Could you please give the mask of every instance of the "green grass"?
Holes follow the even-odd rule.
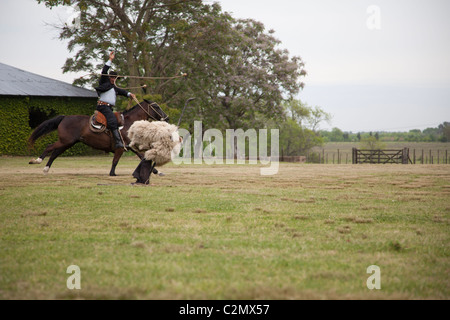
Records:
[[[450,299],[449,260],[450,167],[442,165],[424,166],[281,165],[279,174],[271,177],[261,177],[257,166],[168,166],[163,169],[167,177],[152,177],[152,187],[131,186],[131,173],[138,163],[135,157],[123,157],[118,168],[118,177],[108,177],[111,157],[62,158],[57,160],[47,177],[42,174],[43,166],[28,166],[26,157],[1,157],[0,162],[0,299],[335,299]],[[381,269],[381,290],[369,291],[366,286],[366,268],[377,264]],[[81,269],[81,290],[68,291],[66,268],[77,264]]]

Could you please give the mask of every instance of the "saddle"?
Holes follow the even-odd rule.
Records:
[[[100,112],[99,111],[95,111],[95,112],[91,117],[90,122],[91,126],[91,130],[95,132],[102,132],[106,131],[107,127],[107,120],[105,116]],[[119,128],[124,126],[124,120],[123,116],[120,112],[116,112],[113,114],[115,114],[118,124]]]

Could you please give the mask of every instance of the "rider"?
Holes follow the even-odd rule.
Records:
[[[118,123],[113,111],[116,101],[116,95],[119,95],[135,99],[137,97],[130,92],[119,88],[115,85],[115,81],[117,78],[117,73],[113,71],[108,72],[115,57],[115,53],[111,52],[108,60],[102,70],[102,74],[99,82],[99,86],[95,88],[99,97],[97,105],[97,110],[101,112],[107,119],[107,126],[111,131],[115,140],[115,149],[124,148],[118,128]]]

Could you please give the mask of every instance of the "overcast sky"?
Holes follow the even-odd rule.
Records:
[[[333,115],[332,127],[337,127],[349,131],[404,131],[416,128],[423,129],[450,120],[450,20],[448,16],[450,9],[450,0],[245,0],[220,0],[223,9],[232,13],[236,18],[251,18],[263,22],[268,29],[274,29],[284,48],[288,49],[291,55],[301,56],[305,63],[308,74],[304,81],[307,85],[299,98],[310,105],[318,105]],[[71,83],[77,74],[62,74],[61,68],[69,54],[64,43],[57,39],[58,33],[47,24],[66,20],[74,13],[66,8],[49,10],[34,0],[0,0],[0,62],[42,75]],[[325,130],[331,126],[324,125]]]

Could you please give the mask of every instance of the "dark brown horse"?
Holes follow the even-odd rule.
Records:
[[[125,149],[115,149],[111,141],[111,136],[107,133],[95,133],[90,130],[90,117],[82,115],[73,115],[71,116],[59,116],[44,122],[34,130],[29,139],[30,146],[32,146],[37,139],[57,129],[58,131],[59,140],[47,147],[39,158],[31,160],[29,164],[40,164],[48,154],[52,153],[43,173],[48,173],[53,162],[57,157],[80,141],[81,142],[93,148],[107,152],[113,152],[114,156],[110,176],[116,176],[115,171],[117,165]],[[124,126],[121,132],[123,138],[126,145],[130,143],[127,133],[132,124],[136,121],[143,120],[168,121],[168,117],[163,111],[158,104],[145,100],[145,101],[122,113],[124,120]],[[136,153],[142,160],[143,155]]]

